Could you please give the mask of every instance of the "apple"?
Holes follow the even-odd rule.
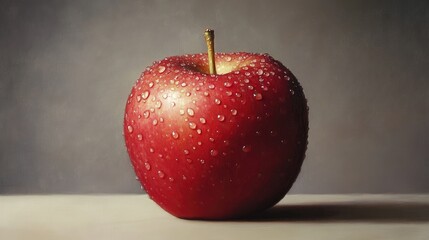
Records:
[[[212,31],[206,31],[206,38],[209,48],[208,54],[196,54],[168,57],[156,62],[144,71],[133,87],[127,101],[124,120],[124,138],[131,162],[137,176],[150,198],[168,212],[177,217],[187,219],[225,219],[243,217],[266,209],[274,205],[284,197],[299,174],[307,146],[308,126],[308,107],[303,91],[295,76],[284,65],[267,54],[259,54],[242,52],[232,53],[214,53]]]

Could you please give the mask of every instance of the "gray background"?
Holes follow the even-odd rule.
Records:
[[[0,193],[129,193],[141,191],[129,163],[121,133],[123,113],[126,99],[131,87],[144,67],[167,56],[206,51],[202,33],[208,25],[216,30],[216,51],[237,51],[266,52],[280,60],[295,73],[303,86],[310,105],[310,132],[308,152],[301,174],[293,188],[293,193],[340,193],[429,192],[429,1],[197,1],[136,1],[78,0],[74,1],[1,1],[0,8]]]

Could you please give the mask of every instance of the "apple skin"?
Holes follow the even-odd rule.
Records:
[[[155,63],[144,71],[133,87],[127,102],[124,120],[124,135],[128,153],[137,176],[150,198],[168,212],[177,217],[187,219],[227,219],[244,217],[264,210],[274,205],[284,197],[298,176],[306,152],[308,131],[308,111],[307,102],[302,89],[294,75],[278,61],[267,55],[239,52],[241,53],[215,53],[218,75],[209,75],[207,54],[199,54],[169,57]]]

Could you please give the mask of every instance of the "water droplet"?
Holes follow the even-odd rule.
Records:
[[[220,100],[216,98],[214,101],[217,105],[220,105],[221,104],[221,100]]]
[[[211,156],[217,156],[218,155],[218,151],[213,149],[210,151]]]
[[[203,96],[207,96],[205,97],[209,96],[209,93],[207,92],[202,93],[205,95]]]
[[[294,95],[295,92],[291,89],[290,90],[291,95]]]
[[[160,178],[164,178],[165,176],[164,172],[160,170],[158,171],[158,175]]]
[[[258,69],[256,73],[258,74],[256,75],[262,75],[263,74],[263,70],[262,69]]]
[[[186,87],[187,85],[188,84],[184,82],[180,85],[183,87]]]
[[[217,119],[222,122],[225,120],[225,116],[221,115],[217,115]]]
[[[184,115],[185,113],[186,112],[182,109],[179,110],[180,115]]]
[[[155,83],[151,82],[148,84],[149,88],[151,88],[155,85],[153,84]]]
[[[189,153],[189,150],[186,150],[185,148],[184,153],[186,155],[190,154]]]
[[[142,98],[140,95],[136,95],[138,96],[135,98],[137,98],[137,102],[140,102]]]
[[[127,128],[129,133],[132,133],[133,131],[133,127],[130,125],[128,125]]]
[[[254,88],[252,85],[248,85],[248,89],[251,90],[255,89]]]
[[[159,120],[162,124],[164,121],[165,120],[161,117],[160,116]]]
[[[159,73],[163,73],[165,70],[166,69],[165,66],[159,66],[158,71]]]
[[[231,114],[235,116],[235,114],[236,116],[238,111],[235,109],[231,109]]]
[[[141,94],[141,95],[144,100],[148,99],[148,98],[150,94],[150,92],[148,91],[146,91]]]
[[[207,87],[210,89],[214,89],[215,87],[215,85],[213,84],[211,84]]]
[[[189,122],[189,126],[191,129],[195,129],[196,128],[196,124],[192,122]]]
[[[155,106],[155,107],[159,109],[160,107],[161,109],[162,103],[161,101],[160,101],[156,101]]]
[[[202,117],[199,119],[202,124],[205,124],[206,123],[206,119]]]
[[[262,98],[262,94],[258,93],[254,93],[253,95],[256,100],[262,100],[263,96]]]
[[[143,138],[142,134],[138,134],[137,137],[137,138],[140,142]]]
[[[155,127],[158,123],[158,120],[156,119],[154,119],[152,123]]]
[[[231,61],[233,59],[229,56],[226,56],[225,59],[227,62]]]
[[[214,142],[215,140],[215,139],[211,137],[210,136],[209,141]]]
[[[174,180],[174,178],[170,177],[168,178],[170,182],[173,182]]]
[[[226,95],[229,96],[233,95],[232,94],[232,92],[230,91],[226,91]]]
[[[205,163],[205,160],[204,159],[200,159],[200,163],[203,164]]]
[[[198,129],[196,130],[199,135],[203,132],[202,131],[201,129]]]
[[[144,118],[149,118],[150,114],[149,110],[145,110],[143,114]]]
[[[201,143],[203,142],[199,141],[196,143],[200,146],[203,144]]]
[[[179,134],[177,132],[173,131],[171,134],[174,139],[178,139],[179,138]]]
[[[230,82],[225,82],[224,84],[225,88],[226,86],[227,88],[232,86],[232,83]]]
[[[246,153],[250,152],[251,150],[251,146],[249,145],[245,145],[242,147],[242,151]]]
[[[165,99],[169,98],[168,97],[168,94],[166,93],[165,93],[161,96]]]
[[[151,165],[147,162],[145,162],[144,165],[147,171],[148,169],[148,172],[151,168]]]
[[[188,158],[185,160],[189,163],[192,163],[192,159]]]
[[[175,102],[171,102],[171,107],[173,107],[177,104]]]
[[[188,108],[187,111],[188,115],[190,116],[194,116],[194,110],[192,108]]]

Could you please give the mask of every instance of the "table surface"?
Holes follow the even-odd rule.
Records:
[[[288,195],[275,207],[260,215],[247,219],[231,221],[195,221],[178,219],[165,212],[145,195],[46,195],[0,196],[0,239],[140,239],[173,239],[177,240],[184,239],[308,239],[416,239],[429,240],[429,194],[424,195]]]

